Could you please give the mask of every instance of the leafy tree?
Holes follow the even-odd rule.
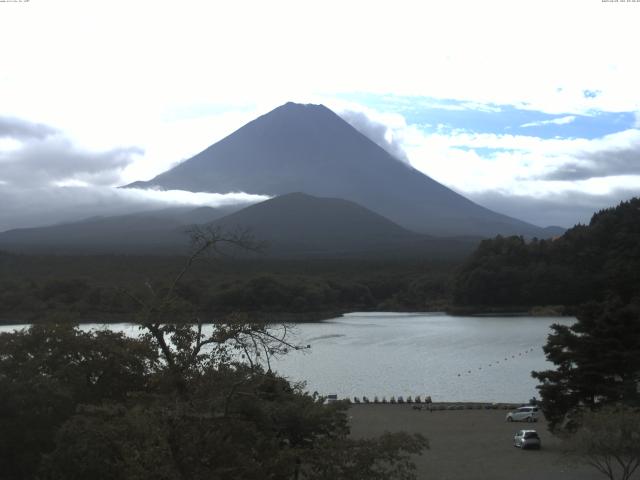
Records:
[[[615,407],[609,407],[596,412],[587,412],[582,415],[581,426],[576,433],[566,440],[566,446],[571,453],[596,469],[611,480],[629,480],[640,465],[640,412],[634,409]]]
[[[556,365],[556,369],[531,373],[543,383],[538,386],[542,399],[542,407],[552,430],[575,429],[577,414],[581,409],[597,409],[606,404],[640,405],[638,387],[640,380],[640,306],[636,304],[624,304],[618,299],[601,304],[592,303],[585,306],[579,314],[576,323],[571,326],[553,325],[544,350],[548,360]]]
[[[85,403],[100,403],[106,401],[124,401],[131,392],[149,390],[158,360],[157,351],[145,341],[126,337],[110,331],[84,332],[71,325],[34,326],[28,330],[0,334],[0,444],[0,470],[5,479],[31,479],[38,468],[42,454],[53,448],[56,431],[74,414],[78,406]]]

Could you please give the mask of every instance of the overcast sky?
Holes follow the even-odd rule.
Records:
[[[155,207],[171,203],[216,205],[222,197],[178,192],[125,192],[112,187],[150,178],[198,152],[258,116],[287,101],[324,103],[404,160],[436,180],[490,208],[540,225],[586,223],[593,211],[640,194],[640,67],[637,57],[640,2],[605,2],[598,0],[343,1],[117,1],[24,0],[0,3],[0,230],[94,214]]]

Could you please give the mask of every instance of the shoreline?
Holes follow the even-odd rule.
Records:
[[[72,312],[55,312],[53,317],[44,317],[36,313],[18,314],[14,317],[0,317],[0,326],[18,325],[27,326],[38,324],[71,323],[80,324],[136,324],[135,318],[138,312],[89,314],[80,319],[78,313]],[[249,320],[254,321],[258,320],[268,324],[275,323],[317,323],[339,317],[350,312],[340,311],[319,311],[298,313],[293,312],[239,312],[248,315]],[[202,324],[212,324],[218,319],[237,312],[220,312],[216,313],[203,314],[203,317],[210,317]],[[196,324],[191,322],[175,322],[179,323],[189,323]]]
[[[417,315],[442,314],[454,317],[521,317],[568,317],[573,316],[573,312],[567,307],[558,308],[544,307],[535,307],[528,310],[506,309],[482,309],[466,308],[440,309],[431,311],[402,309],[387,310],[383,309],[367,310],[363,309],[315,311],[311,312],[239,312],[247,315],[250,320],[263,322],[268,324],[287,323],[319,323],[353,313],[392,313],[413,314]],[[47,318],[46,314],[30,313],[17,314],[12,317],[0,316],[0,326],[57,323],[95,324],[113,324],[126,323],[135,324],[136,312],[116,313],[96,313],[88,314],[80,320],[78,312],[67,312],[62,311],[51,314]],[[216,318],[221,318],[237,312],[215,312],[201,315],[208,318],[203,324],[212,324]]]
[[[519,407],[533,405],[530,403],[524,402],[520,403],[516,402],[498,402],[466,401],[440,401],[428,403],[424,401],[418,402],[397,401],[393,402],[362,402],[364,401],[356,402],[350,399],[338,399],[339,402],[347,402],[351,408],[352,406],[365,407],[369,406],[388,407],[408,407],[414,410],[441,411],[472,410],[511,410]]]

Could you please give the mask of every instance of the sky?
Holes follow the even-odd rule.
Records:
[[[488,208],[543,226],[587,223],[593,212],[640,194],[640,63],[637,59],[640,2],[590,0],[348,1],[144,1],[0,0],[0,230],[173,205],[216,205],[226,202],[261,200],[247,191],[227,196],[203,193],[130,191],[115,187],[137,180],[147,180],[195,154],[257,117],[288,101],[325,104],[402,160],[438,181]]]

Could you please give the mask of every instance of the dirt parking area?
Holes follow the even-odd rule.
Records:
[[[349,413],[353,436],[357,438],[375,436],[385,432],[405,431],[421,433],[429,439],[431,448],[415,459],[419,479],[442,480],[575,480],[603,480],[603,476],[591,467],[572,462],[563,454],[560,441],[549,433],[544,420],[533,423],[509,423],[505,421],[506,410],[442,410],[438,411],[416,410],[410,405],[367,404],[351,406]],[[520,429],[536,429],[542,440],[542,450],[522,450],[512,446],[513,433]]]

